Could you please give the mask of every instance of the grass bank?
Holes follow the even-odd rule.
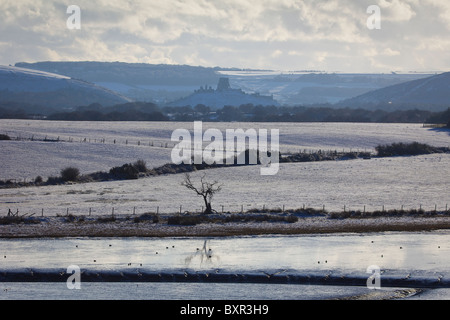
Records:
[[[7,238],[83,237],[212,237],[266,235],[291,235],[345,233],[362,233],[395,231],[402,232],[414,232],[450,229],[450,212],[431,212],[415,210],[357,213],[359,212],[323,212],[312,209],[301,209],[288,212],[259,212],[255,210],[244,213],[231,213],[210,215],[190,214],[158,215],[154,213],[148,213],[140,215],[77,216],[71,215],[51,217],[20,217],[16,216],[0,218],[0,237]]]

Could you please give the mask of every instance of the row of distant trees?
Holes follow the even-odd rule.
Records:
[[[393,111],[344,108],[336,108],[329,106],[317,106],[313,107],[297,106],[266,106],[245,104],[238,107],[232,106],[225,106],[216,110],[200,104],[193,107],[189,106],[179,107],[160,107],[151,103],[129,103],[122,105],[105,108],[97,106],[79,107],[76,111],[52,114],[47,118],[52,120],[103,121],[193,121],[197,120],[208,121],[238,121],[261,122],[366,122],[389,123],[448,123],[450,119],[450,108],[444,112],[435,112],[424,110],[397,110]]]
[[[450,128],[450,109],[449,107],[446,111],[438,113],[436,113],[429,118],[427,122],[430,123],[437,123],[442,124],[446,123],[448,128]]]
[[[366,122],[389,123],[433,123],[450,124],[450,108],[442,112],[435,112],[424,109],[398,110],[393,111],[345,108],[336,108],[331,105],[301,106],[265,106],[249,104],[245,104],[238,106],[225,106],[216,110],[202,104],[180,107],[159,106],[153,103],[139,102],[134,102],[105,107],[97,103],[86,106],[79,107],[72,111],[66,112],[50,112],[44,116],[50,120],[85,121],[192,121],[196,120],[207,121],[239,121],[262,122]],[[7,108],[0,104],[0,118],[36,118],[35,114],[31,115],[28,110],[24,110]]]

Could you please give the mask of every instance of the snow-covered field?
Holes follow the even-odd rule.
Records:
[[[346,210],[371,210],[392,209],[409,208],[433,210],[436,204],[441,211],[450,203],[450,195],[448,191],[448,177],[450,173],[450,155],[431,155],[426,156],[328,162],[280,164],[280,172],[274,176],[260,176],[258,167],[246,167],[215,169],[192,173],[192,181],[196,182],[201,175],[207,173],[207,179],[219,181],[223,186],[222,191],[215,196],[213,206],[218,211],[224,210],[238,212],[242,209],[259,208],[279,208],[292,209],[304,206],[320,209],[324,206],[328,210],[342,211],[346,205]],[[151,212],[172,213],[179,212],[181,205],[183,211],[201,211],[202,199],[181,185],[184,178],[183,174],[174,174],[127,181],[119,181],[13,189],[3,189],[0,198],[2,215],[9,209],[39,214],[43,208],[46,215],[65,214],[67,209],[74,214],[87,214],[90,207],[93,214],[110,214],[114,208],[116,214],[131,214],[135,209],[137,213]]]
[[[33,179],[40,174],[43,178],[59,175],[61,169],[68,166],[77,166],[83,174],[101,170],[106,171],[112,167],[142,159],[146,161],[149,167],[155,167],[171,162],[170,155],[171,149],[176,142],[171,141],[172,132],[177,129],[187,129],[193,133],[193,122],[75,122],[53,121],[0,120],[0,133],[27,139],[41,140],[45,138],[71,142],[62,142],[54,143],[38,141],[0,141],[1,154],[0,179]],[[297,152],[301,150],[351,150],[372,151],[377,145],[395,142],[411,142],[416,141],[437,146],[449,146],[450,142],[449,132],[428,129],[416,124],[374,124],[352,123],[203,123],[203,130],[216,127],[225,135],[226,129],[280,129],[280,152]]]
[[[35,141],[31,143],[28,141],[11,141],[7,143],[0,142],[2,149],[2,162],[0,170],[0,179],[34,180],[36,176],[40,175],[45,179],[50,176],[60,176],[60,170],[66,167],[71,166],[79,168],[81,173],[85,174],[100,171],[106,171],[115,166],[120,166],[126,163],[132,163],[139,159],[145,159],[148,167],[157,167],[170,162],[170,150],[166,148],[156,147],[140,147],[136,145],[115,144],[67,142],[62,142],[54,143],[39,141]]]
[[[443,209],[450,201],[448,190],[448,177],[450,173],[450,154],[411,157],[375,158],[369,160],[355,160],[281,164],[278,174],[274,176],[261,176],[259,166],[215,169],[192,174],[193,181],[206,172],[209,180],[218,180],[224,187],[214,198],[213,205],[217,211],[237,211],[263,207],[292,209],[304,206],[332,210],[364,210],[370,210],[410,208]],[[61,169],[70,165],[80,168],[83,173],[104,170],[143,158],[149,167],[155,167],[170,162],[170,148],[165,148],[165,143],[170,143],[171,132],[178,128],[193,129],[193,123],[106,123],[27,121],[4,121],[0,122],[0,132],[7,132],[12,136],[45,136],[64,139],[72,136],[73,142],[0,141],[2,148],[0,178],[34,179],[37,175],[43,176],[58,175]],[[113,212],[121,213],[157,211],[167,213],[179,212],[181,205],[183,211],[200,211],[202,200],[181,185],[183,174],[176,174],[129,181],[121,181],[14,189],[3,189],[0,194],[0,214],[6,213],[8,209],[39,213],[44,209],[45,214],[52,215],[67,213],[84,214],[90,212],[100,214]],[[282,148],[294,150],[303,149],[372,150],[375,146],[382,143],[418,141],[436,146],[448,146],[450,139],[449,132],[426,129],[419,125],[405,124],[339,124],[329,123],[307,124],[207,123],[203,128],[216,127],[224,132],[226,128],[279,128]],[[78,141],[87,137],[94,139],[105,139],[105,143]],[[156,141],[164,145],[156,147]],[[148,146],[150,140],[154,146]]]

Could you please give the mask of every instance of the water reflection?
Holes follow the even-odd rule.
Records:
[[[243,237],[217,238],[164,238],[90,239],[86,238],[72,239],[0,239],[0,269],[35,268],[66,268],[70,265],[77,265],[81,268],[109,270],[132,268],[161,271],[175,269],[205,270],[209,269],[234,270],[262,270],[269,273],[269,270],[337,270],[345,272],[364,271],[371,265],[378,265],[383,270],[393,270],[450,272],[450,232],[410,233],[390,233],[355,235],[326,235]]]
[[[203,246],[200,250],[200,248],[196,248],[196,252],[190,255],[185,258],[185,266],[187,267],[196,266],[195,261],[199,260],[199,267],[201,268],[207,266],[212,266],[214,263],[219,264],[220,262],[220,258],[212,249],[210,245],[210,239],[206,239],[208,240],[204,240]]]

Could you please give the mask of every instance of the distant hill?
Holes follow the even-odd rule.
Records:
[[[17,63],[14,66],[66,75],[73,78],[82,79],[94,83],[109,82],[122,83],[126,83],[130,85],[162,85],[199,86],[208,83],[217,83],[219,77],[212,68],[183,65],[149,64],[145,63],[107,62],[87,61],[74,61],[70,62],[62,61],[48,62],[24,63],[25,62]]]
[[[364,74],[328,73],[309,71],[300,71],[286,72],[278,71],[180,65],[115,62],[82,61],[49,61],[45,62],[28,63],[20,62],[15,65],[21,67],[64,75],[76,79],[80,79],[93,83],[121,94],[135,101],[153,102],[159,105],[163,105],[188,96],[201,87],[207,88],[211,86],[215,87],[221,77],[228,77],[234,89],[240,89],[248,94],[257,93],[267,96],[273,96],[276,101],[283,105],[298,105],[333,104],[378,89],[416,79],[422,79],[431,75],[414,73],[402,74],[391,73],[387,74]]]
[[[396,84],[418,79],[422,79],[430,76],[430,74],[414,73],[394,73],[366,74],[344,73],[325,73],[319,72],[315,73],[305,72],[280,72],[274,71],[270,72],[254,71],[219,71],[224,76],[228,76],[235,87],[239,88],[248,93],[253,92],[258,92],[264,95],[272,95],[280,104],[293,106],[297,105],[310,106],[321,104],[334,104],[369,92]]]
[[[337,105],[353,108],[367,108],[372,109],[376,108],[388,110],[395,110],[418,109],[434,111],[442,111],[450,106],[450,72],[440,74],[403,83],[372,91],[339,103]]]
[[[119,93],[133,100],[163,103],[183,97],[189,94],[195,89],[202,85],[217,83],[219,76],[214,68],[195,66],[136,63],[114,62],[80,61],[65,62],[65,61],[26,63],[16,63],[15,66],[21,67],[64,75],[72,78],[84,80],[104,87]]]
[[[109,90],[85,81],[76,80],[69,77],[51,73],[9,66],[0,66],[0,105],[4,108],[7,106],[24,105],[29,109],[33,106],[37,109],[41,106],[47,109],[65,109],[95,103],[99,103],[105,106],[128,102],[131,100]],[[33,110],[25,110],[31,113]],[[35,110],[37,114],[40,110]]]

